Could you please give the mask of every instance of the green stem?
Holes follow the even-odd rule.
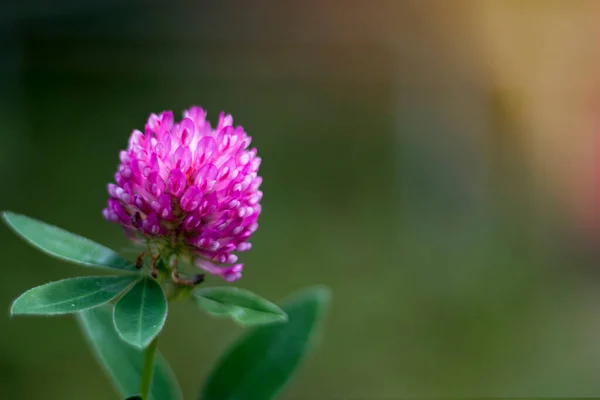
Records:
[[[150,393],[152,378],[154,363],[154,357],[157,349],[158,335],[149,345],[144,352],[143,366],[140,384],[140,395],[143,400],[150,400],[149,392]]]

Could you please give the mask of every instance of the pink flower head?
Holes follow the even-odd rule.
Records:
[[[228,281],[240,279],[243,264],[236,264],[237,256],[232,253],[247,251],[252,247],[248,241],[258,226],[257,221],[261,210],[260,201],[263,193],[258,189],[263,179],[257,175],[261,159],[257,157],[255,148],[248,150],[251,140],[241,126],[234,127],[232,116],[221,113],[216,129],[212,128],[203,109],[195,106],[183,112],[183,119],[175,124],[172,111],[164,111],[159,115],[151,114],[143,132],[136,130],[132,132],[127,150],[120,153],[120,162],[114,183],[108,184],[109,200],[103,214],[107,220],[121,224],[132,238],[145,238],[160,245],[176,246],[176,250],[192,256],[197,266]]]

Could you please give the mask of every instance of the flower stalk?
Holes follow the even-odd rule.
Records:
[[[141,379],[140,384],[140,395],[143,400],[149,400],[150,398],[149,394],[151,388],[152,378],[154,366],[154,360],[157,348],[158,336],[156,336],[149,345],[144,352],[144,358],[143,362]]]

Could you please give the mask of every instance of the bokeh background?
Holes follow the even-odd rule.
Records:
[[[248,130],[263,159],[263,211],[252,251],[244,255],[245,274],[239,285],[275,300],[309,284],[327,283],[335,294],[322,343],[282,395],[282,399],[385,399],[451,396],[600,396],[600,53],[600,0],[307,0],[300,2],[256,1],[24,0],[0,3],[0,208],[28,214],[122,250],[128,246],[119,228],[102,220],[106,191],[131,130],[142,127],[149,113],[201,104],[214,122],[223,109]],[[0,302],[7,312],[0,319],[0,399],[118,399],[71,318],[8,318],[10,300],[28,288],[72,275],[99,273],[55,261],[33,250],[4,227],[0,228]],[[194,399],[211,364],[241,331],[228,321],[209,319],[190,304],[173,305],[161,346],[179,378],[186,398]]]

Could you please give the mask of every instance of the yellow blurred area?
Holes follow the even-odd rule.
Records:
[[[517,121],[520,141],[543,189],[548,190],[580,217],[590,218],[594,208],[600,207],[594,188],[597,184],[597,171],[600,166],[598,141],[600,133],[600,2],[593,0],[484,0],[472,2],[477,24],[475,35],[480,40],[492,88],[496,92]]]

